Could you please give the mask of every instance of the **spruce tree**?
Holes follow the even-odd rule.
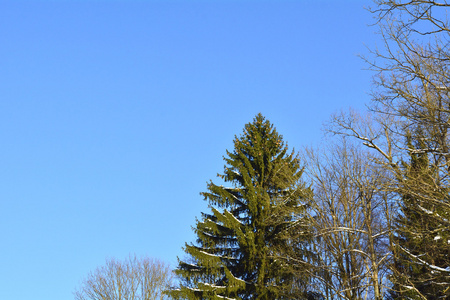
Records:
[[[427,152],[428,146],[424,143],[425,139],[422,132],[419,128],[414,139],[408,134],[408,148],[410,152],[410,163],[404,164],[406,176],[404,183],[400,212],[395,221],[394,249],[394,261],[392,267],[393,273],[390,279],[394,283],[389,299],[443,299],[450,296],[450,292],[448,287],[449,273],[450,234],[447,230],[444,223],[448,222],[449,210],[438,204],[443,201],[447,201],[446,196],[448,194],[445,190],[438,187],[436,167],[429,158]]]
[[[293,242],[289,237],[301,222],[301,217],[304,212],[303,197],[307,191],[301,183],[302,169],[298,158],[294,151],[288,153],[288,147],[271,123],[259,113],[250,124],[246,124],[242,134],[234,139],[234,149],[224,157],[225,165],[223,174],[218,176],[226,183],[231,183],[231,188],[209,182],[207,186],[207,192],[201,193],[209,203],[210,213],[203,213],[194,230],[197,236],[196,243],[187,243],[184,249],[188,258],[180,261],[175,272],[180,280],[179,288],[170,290],[170,296],[179,299],[291,299],[288,291],[295,287],[293,274],[284,264],[283,259],[277,259],[277,251]]]

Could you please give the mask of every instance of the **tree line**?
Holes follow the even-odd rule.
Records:
[[[448,1],[416,0],[377,0],[372,11],[384,44],[364,58],[375,74],[369,110],[363,113],[352,111],[334,114],[326,125],[327,144],[317,149],[305,149],[299,153],[289,149],[281,134],[263,115],[258,114],[233,141],[234,147],[224,156],[225,166],[218,183],[210,182],[202,195],[209,205],[209,211],[203,213],[193,228],[198,239],[185,245],[186,258],[178,260],[175,283],[166,280],[161,286],[160,299],[335,299],[450,299],[450,143],[448,131],[450,124],[450,53],[447,48],[450,41],[450,28],[447,17]],[[82,298],[77,299],[157,299],[153,298]]]

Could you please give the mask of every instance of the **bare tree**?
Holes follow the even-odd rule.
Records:
[[[382,170],[373,167],[366,153],[347,143],[344,138],[342,144],[334,144],[325,151],[319,154],[311,150],[307,150],[307,172],[311,178],[314,191],[314,199],[312,209],[312,218],[314,226],[316,260],[311,269],[314,274],[318,288],[325,299],[345,299],[349,300],[367,298],[381,300],[386,279],[386,263],[389,255],[387,239],[386,212],[386,194],[380,189],[385,178]]]
[[[396,289],[400,296],[411,292],[415,299],[434,299],[450,297],[450,260],[449,253],[450,235],[450,138],[449,134],[450,120],[450,50],[450,28],[447,14],[450,4],[445,0],[377,0],[373,12],[384,42],[382,47],[373,51],[373,60],[365,59],[375,71],[371,110],[372,122],[353,112],[335,115],[328,131],[354,137],[376,152],[374,156],[378,165],[388,172],[393,180],[385,183],[383,189],[397,195],[397,200],[414,199],[409,208],[417,216],[425,216],[408,229],[403,228],[422,248],[412,251],[399,244],[398,232],[390,231],[391,247],[395,258],[407,257],[423,275],[414,279],[408,274],[393,271],[393,275],[403,277]],[[419,176],[411,171],[410,161],[418,154],[428,163]],[[406,217],[394,210],[389,214],[397,219]],[[409,142],[411,138],[416,142],[416,146]]]
[[[80,288],[74,292],[75,300],[144,300],[169,299],[164,295],[164,291],[168,288],[172,279],[172,273],[168,265],[159,260],[153,259],[146,257],[139,258],[134,255],[130,255],[127,259],[120,261],[113,259],[108,259],[105,265],[98,268],[87,276],[82,282]]]

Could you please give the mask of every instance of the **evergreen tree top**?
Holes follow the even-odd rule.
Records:
[[[234,154],[241,152],[245,153],[249,156],[259,156],[263,154],[267,155],[279,153],[284,147],[283,137],[279,134],[271,123],[260,113],[254,118],[252,123],[246,124],[241,135],[239,137],[235,136],[234,143]],[[270,150],[277,151],[274,153],[271,151],[265,154],[264,150]],[[254,149],[254,151],[250,153],[249,149]]]
[[[172,296],[183,299],[262,299],[266,300],[278,299],[280,294],[288,290],[294,279],[291,273],[273,256],[279,247],[286,247],[290,242],[288,233],[296,230],[303,213],[303,197],[306,191],[300,181],[302,170],[298,159],[294,152],[288,153],[288,149],[281,136],[270,122],[258,113],[251,123],[246,124],[241,135],[234,138],[234,150],[227,151],[223,175],[217,175],[226,182],[232,183],[233,187],[226,187],[209,182],[206,192],[201,193],[209,203],[210,213],[202,213],[202,219],[198,220],[194,230],[197,236],[196,243],[187,243],[184,250],[191,257],[189,262],[179,261],[179,267],[175,272],[181,278],[180,289],[170,291]]]
[[[293,183],[281,180],[293,175],[297,180],[301,174],[295,175],[300,168],[299,160],[294,152],[287,154],[288,150],[288,146],[283,140],[283,136],[279,134],[273,125],[259,112],[251,123],[246,124],[241,135],[234,138],[234,149],[231,151],[227,151],[227,155],[224,159],[226,163],[224,167],[224,175],[217,175],[227,182],[232,182],[238,186],[248,186],[249,182],[246,182],[243,177],[247,172],[249,177],[253,178],[253,185],[267,188],[271,185],[273,189],[282,189]]]

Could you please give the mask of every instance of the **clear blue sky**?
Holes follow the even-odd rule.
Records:
[[[333,112],[351,106],[362,110],[369,99],[371,74],[357,55],[367,53],[365,46],[374,46],[376,38],[371,15],[363,8],[369,1],[352,0],[244,1],[235,0],[209,1],[0,1],[0,289],[0,299],[29,300],[73,300],[72,292],[87,273],[103,263],[107,257],[123,258],[131,253],[159,258],[175,265],[177,256],[183,256],[181,249],[185,242],[195,240],[191,227],[206,205],[198,193],[205,190],[207,181],[223,170],[222,156],[231,148],[233,138],[259,111],[273,122],[290,146],[298,149],[321,140],[321,126]]]

